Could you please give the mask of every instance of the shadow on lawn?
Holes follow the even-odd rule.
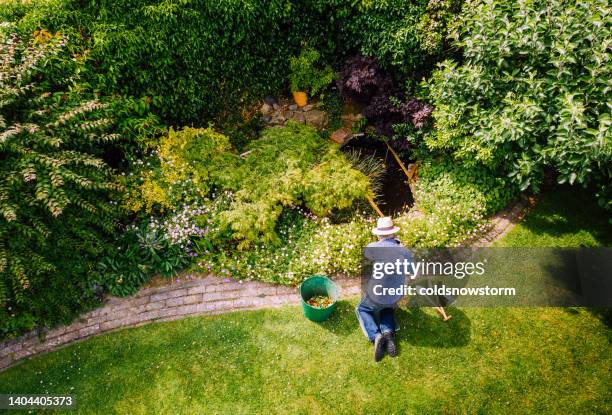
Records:
[[[554,239],[558,239],[568,235],[577,234],[581,232],[587,232],[593,235],[593,239],[610,242],[610,226],[603,221],[599,224],[587,223],[578,220],[574,221],[567,217],[561,215],[565,213],[564,211],[558,212],[551,211],[532,215],[523,223],[523,227],[530,232],[536,235],[541,236],[545,235]],[[592,217],[597,218],[599,215],[594,211]],[[594,209],[585,206],[585,210],[595,210]]]
[[[471,336],[471,324],[470,320],[462,310],[454,308],[447,308],[447,313],[453,316],[451,320],[444,322],[436,315],[425,313],[422,308],[414,307],[401,308],[396,311],[396,316],[400,329],[397,334],[400,345],[405,342],[416,346],[442,348],[448,348],[461,347],[466,345],[470,342]]]
[[[601,320],[608,328],[612,329],[612,308],[608,307],[594,307],[592,308],[587,308],[587,311],[597,318]],[[606,331],[606,334],[610,342],[612,343],[612,331]]]
[[[452,319],[444,323],[438,316],[426,313],[421,308],[411,307],[409,308],[397,308],[396,313],[397,322],[400,327],[397,336],[400,344],[406,342],[416,346],[442,348],[462,347],[469,343],[471,336],[470,332],[471,322],[464,312],[459,309],[453,308],[448,309],[448,313],[452,315]],[[337,308],[331,318],[318,324],[323,328],[337,335],[345,336],[352,335],[357,331],[361,332],[354,310],[355,305],[343,300],[337,303]]]
[[[522,224],[525,229],[534,234],[540,236],[546,235],[552,238],[561,238],[567,235],[576,235],[582,232],[588,232],[604,246],[612,245],[612,227],[606,212],[598,206],[590,191],[565,185],[561,185],[544,192],[536,210],[526,217]]]

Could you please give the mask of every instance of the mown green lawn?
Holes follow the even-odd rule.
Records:
[[[495,245],[500,246],[549,247],[579,247],[612,246],[612,218],[595,203],[592,193],[567,186],[563,186],[553,191],[546,192],[533,210],[501,241]]]
[[[357,326],[353,310],[356,300],[342,302],[331,320],[318,324],[304,319],[297,307],[185,319],[177,322],[154,324],[98,337],[28,361],[0,374],[0,393],[43,393],[74,394],[80,413],[197,413],[427,413],[602,413],[612,413],[612,366],[611,329],[589,310],[561,308],[450,309],[453,319],[444,324],[429,308],[398,312],[400,357],[374,364],[371,348]],[[507,236],[503,245],[609,245],[606,215],[577,194],[562,191],[549,193],[520,226]]]

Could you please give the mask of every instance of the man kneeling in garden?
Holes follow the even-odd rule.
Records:
[[[394,315],[394,309],[403,295],[387,294],[394,292],[404,284],[406,274],[393,272],[383,276],[367,271],[368,275],[362,275],[365,283],[364,287],[365,292],[355,311],[360,325],[365,335],[374,345],[374,358],[377,362],[382,359],[385,347],[390,357],[395,357],[397,353],[394,336],[398,329]],[[377,227],[371,231],[379,238],[377,242],[370,243],[364,250],[364,258],[374,265],[374,270],[387,263],[394,263],[398,260],[412,262],[412,254],[402,246],[396,237],[399,227],[394,226],[390,217],[378,218]]]

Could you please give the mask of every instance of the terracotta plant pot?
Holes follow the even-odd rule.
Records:
[[[301,92],[297,91],[299,92],[292,92],[294,101],[300,107],[307,105],[308,99],[307,95],[305,92]]]

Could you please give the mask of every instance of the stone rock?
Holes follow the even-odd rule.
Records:
[[[296,111],[298,108],[299,107],[295,104],[290,104],[292,105],[288,105],[290,106],[288,107],[290,111]]]
[[[326,127],[328,122],[328,117],[326,112],[318,110],[311,110],[313,111],[303,112],[305,120],[305,124],[313,126],[318,129],[322,129]]]
[[[306,112],[309,111],[313,110],[314,106],[312,104],[308,104],[303,107],[302,106],[302,111]]]
[[[277,111],[280,109],[280,106],[276,103],[273,104],[273,109]]]
[[[294,120],[299,123],[305,123],[306,121],[306,119],[303,113],[297,111],[293,111],[292,114],[290,118]]]
[[[274,98],[271,96],[267,96],[264,98],[264,102],[270,106],[273,106],[276,102],[275,98]]]
[[[270,122],[270,123],[275,124],[284,124],[284,123],[286,120],[287,119],[283,116],[279,114],[274,114]]]
[[[265,103],[261,106],[260,111],[264,116],[266,115],[269,115],[272,111],[273,110],[272,106],[267,103]]]
[[[342,127],[333,132],[330,138],[333,141],[340,145],[343,145],[347,143],[353,136],[352,132],[349,128],[343,127]]]

